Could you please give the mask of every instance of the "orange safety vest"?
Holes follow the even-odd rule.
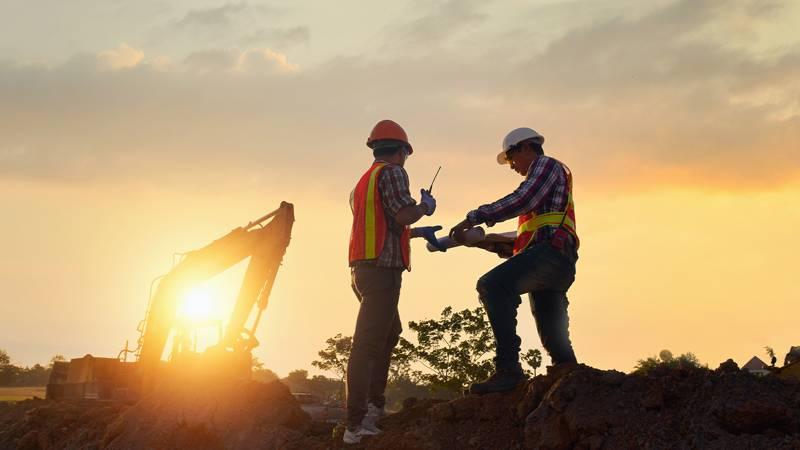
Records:
[[[562,212],[553,212],[536,215],[533,211],[518,217],[518,222],[517,237],[514,243],[513,250],[514,255],[522,251],[534,243],[536,234],[539,229],[545,226],[554,226],[558,228],[553,238],[552,242],[557,248],[561,248],[568,233],[574,237],[577,249],[579,245],[579,241],[576,230],[574,205],[572,195],[572,176],[570,171],[565,164],[558,162],[565,171],[568,185],[568,202],[566,211]]]
[[[351,233],[349,251],[349,260],[351,264],[356,261],[377,259],[383,249],[388,227],[385,216],[378,180],[381,171],[389,163],[381,162],[375,162],[360,179],[352,195],[353,222]],[[403,262],[406,268],[410,268],[410,227],[404,225],[400,242]]]

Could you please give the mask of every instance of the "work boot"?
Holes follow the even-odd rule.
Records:
[[[496,392],[504,392],[513,390],[522,382],[527,379],[520,366],[513,368],[506,368],[498,369],[486,380],[482,382],[472,384],[469,389],[469,394],[484,394]]]
[[[347,427],[343,436],[343,442],[346,444],[356,444],[361,442],[362,437],[366,436],[370,436],[378,434],[377,432],[370,431],[359,425],[360,426],[354,427]]]
[[[368,409],[366,414],[362,420],[361,427],[376,434],[383,432],[377,427],[377,423],[383,415],[384,412],[383,408],[380,408],[371,403],[368,403]]]

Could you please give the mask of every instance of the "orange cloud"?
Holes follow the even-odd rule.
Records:
[[[121,43],[117,48],[99,52],[96,56],[98,67],[102,69],[113,70],[113,71],[134,68],[144,61],[144,51],[132,47],[125,43]]]

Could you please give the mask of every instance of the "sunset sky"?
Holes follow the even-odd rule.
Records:
[[[314,2],[306,0],[232,3],[194,0],[7,0],[0,4],[0,346],[19,364],[45,363],[53,354],[115,356],[127,339],[134,343],[152,279],[169,270],[173,253],[198,248],[290,200],[296,207],[295,231],[258,336],[262,344],[254,353],[280,375],[309,365],[330,335],[352,334],[358,305],[351,290],[347,254],[350,223],[349,192],[372,160],[364,141],[375,121],[390,117],[404,126],[416,150],[406,164],[415,198],[441,164],[443,168],[436,183],[437,213],[419,224],[453,226],[470,210],[512,191],[522,178],[494,161],[504,134],[512,128],[530,126],[546,136],[545,151],[573,169],[578,230],[582,241],[576,282],[570,291],[571,332],[578,360],[597,367],[630,370],[637,360],[667,348],[676,354],[691,351],[712,368],[731,356],[741,364],[771,345],[782,358],[790,345],[800,345],[800,286],[797,275],[800,211],[800,2],[775,0],[613,0]],[[404,276],[400,307],[403,322],[436,317],[445,306],[477,307],[475,280],[501,260],[477,249],[455,249],[443,254],[429,254],[420,240],[412,243],[413,271]],[[223,305],[234,297],[242,269],[238,267],[209,286]],[[541,348],[526,301],[519,316],[523,348]],[[510,232],[515,225],[508,221],[493,230]]]

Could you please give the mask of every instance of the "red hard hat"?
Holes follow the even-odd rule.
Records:
[[[366,143],[368,147],[373,148],[373,143],[382,140],[393,140],[400,141],[408,145],[409,150],[409,154],[413,153],[413,149],[408,140],[407,134],[401,126],[392,120],[380,120],[373,128],[368,138]]]

